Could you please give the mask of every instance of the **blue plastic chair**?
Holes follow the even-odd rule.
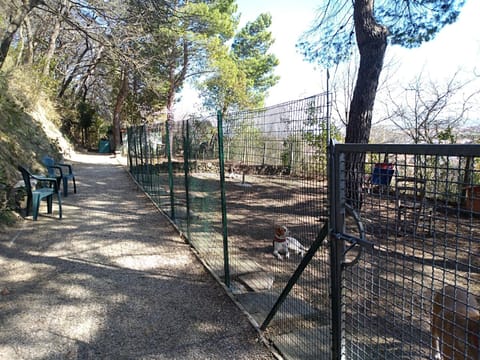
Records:
[[[374,185],[381,185],[386,186],[390,185],[392,177],[395,171],[394,168],[394,164],[390,163],[376,163],[373,170],[371,180],[371,184]]]
[[[27,201],[26,216],[29,216],[31,211],[33,210],[33,220],[36,221],[38,217],[39,208],[41,200],[46,199],[47,201],[47,213],[52,215],[53,211],[52,205],[53,201],[53,196],[56,195],[57,197],[59,209],[59,218],[62,219],[62,209],[61,198],[57,179],[31,174],[24,166],[17,166],[22,175],[27,193]],[[39,182],[46,182],[50,187],[34,188],[32,185],[32,179],[33,179]]]
[[[58,187],[60,188],[60,183],[63,183],[63,193],[66,198],[68,195],[68,181],[70,178],[73,182],[74,189],[74,193],[77,193],[75,177],[72,168],[71,164],[57,163],[51,156],[45,156],[42,160],[43,164],[47,167],[49,177],[57,178]]]

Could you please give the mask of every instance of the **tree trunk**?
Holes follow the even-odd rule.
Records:
[[[103,56],[104,46],[103,44],[99,49],[95,57],[92,61],[88,66],[88,71],[84,72],[83,76],[78,81],[77,87],[75,92],[77,97],[81,97],[85,100],[87,93],[89,89],[89,79],[95,76],[95,72],[98,65],[101,61]]]
[[[25,35],[25,40],[27,45],[25,55],[24,55],[22,63],[25,65],[32,65],[34,60],[34,32],[30,21],[30,17],[27,15],[24,20],[23,24],[24,24],[26,34]]]
[[[368,143],[370,135],[373,108],[386,49],[388,32],[387,28],[377,23],[374,18],[373,13],[374,0],[354,0],[354,20],[357,43],[360,55],[360,63],[355,87],[350,106],[349,118],[346,130],[345,143]],[[356,209],[361,208],[361,190],[363,185],[364,173],[365,154],[346,154],[346,185],[347,201]]]
[[[79,55],[75,65],[73,69],[69,74],[68,76],[64,77],[64,78],[61,85],[60,90],[57,96],[59,99],[63,97],[68,87],[74,78],[74,77],[78,75],[77,73],[81,66],[82,65],[82,61],[85,56],[90,49],[90,45],[89,44],[88,39],[86,39],[86,44],[85,48]]]
[[[48,76],[50,72],[50,64],[55,52],[56,46],[56,42],[59,35],[60,34],[61,26],[60,20],[56,20],[53,31],[50,37],[50,39],[48,49],[45,58],[44,66],[43,71],[43,76]]]
[[[167,125],[169,128],[169,135],[170,155],[172,158],[173,152],[173,139],[174,135],[173,132],[174,118],[173,109],[175,101],[175,94],[178,89],[182,86],[186,76],[188,68],[189,60],[189,50],[187,41],[184,38],[182,47],[183,49],[183,63],[180,71],[177,76],[175,73],[175,66],[171,64],[169,71],[169,90],[167,96]]]
[[[43,76],[48,76],[50,71],[50,66],[51,60],[55,53],[57,40],[60,34],[61,28],[62,19],[66,14],[69,9],[68,5],[66,0],[63,0],[59,6],[59,10],[58,15],[55,20],[54,28],[50,37],[48,49],[45,57],[45,61],[43,71]]]
[[[21,26],[18,31],[19,31],[19,40],[18,53],[16,62],[16,66],[18,66],[22,64],[22,58],[24,54],[25,44],[25,37],[23,33],[23,26]]]
[[[121,114],[125,99],[128,93],[128,76],[127,71],[124,67],[121,72],[121,83],[114,110],[113,117],[113,142],[112,147],[113,147],[112,151],[114,151],[120,147],[121,143]]]
[[[3,35],[0,40],[0,69],[2,68],[10,47],[10,45],[16,32],[29,12],[38,5],[42,3],[42,0],[23,0],[22,5],[17,8],[17,10],[10,19],[9,23]]]
[[[174,72],[173,67],[170,71],[170,87],[167,96],[167,101],[166,105],[167,111],[167,120],[166,125],[168,128],[168,132],[169,136],[167,140],[169,143],[169,150],[170,154],[165,154],[168,156],[173,157],[173,140],[174,136],[173,132],[174,120],[174,115],[173,110],[175,98]]]

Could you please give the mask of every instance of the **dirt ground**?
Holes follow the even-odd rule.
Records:
[[[393,194],[364,192],[364,203],[360,216],[365,233],[365,239],[372,243],[372,247],[364,249],[357,263],[344,267],[344,304],[346,323],[347,347],[352,358],[365,351],[372,356],[384,353],[418,359],[428,358],[431,351],[430,328],[433,292],[448,284],[465,287],[476,296],[480,295],[479,229],[480,221],[479,215],[431,198],[420,215],[409,214],[403,222],[398,220]],[[307,246],[311,245],[325,218],[326,198],[326,184],[320,181],[250,175],[243,179],[239,177],[228,179],[226,188],[229,223],[229,243],[231,250],[231,272],[239,275],[233,279],[242,283],[241,275],[250,272],[271,274],[273,281],[270,291],[278,295],[283,289],[302,258],[292,255],[289,260],[279,261],[272,256],[273,224],[280,223],[287,225],[294,236]],[[289,296],[292,308],[283,310],[291,314],[305,314],[305,307],[313,308],[319,315],[329,311],[330,274],[328,246],[322,246],[306,269]],[[290,333],[295,325],[303,329],[325,325],[308,310],[308,317],[293,323],[278,322],[268,330],[272,333]],[[348,216],[346,231],[352,236],[359,236],[358,225]],[[347,257],[352,260],[357,253],[355,249]]]
[[[47,215],[43,206],[38,221],[34,222],[30,216],[0,234],[0,359],[227,359],[276,359],[275,355],[264,345],[263,340],[221,287],[204,268],[179,234],[136,186],[118,160],[108,155],[78,154],[72,159],[79,193],[63,198],[63,219],[59,220],[55,201],[53,215]]]

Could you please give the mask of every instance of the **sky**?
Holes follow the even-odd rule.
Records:
[[[266,107],[284,102],[299,99],[320,93],[325,89],[326,79],[326,72],[305,61],[295,46],[302,33],[310,28],[315,18],[316,11],[321,0],[237,0],[238,10],[241,14],[239,29],[248,21],[253,21],[260,13],[269,12],[272,16],[272,25],[270,29],[276,41],[270,49],[279,59],[280,63],[275,72],[280,77],[280,81],[269,92],[266,102]],[[388,46],[386,58],[392,57],[397,61],[399,68],[395,75],[400,80],[411,79],[421,71],[434,78],[448,78],[460,68],[471,70],[477,65],[477,72],[480,76],[480,34],[478,22],[478,17],[480,13],[480,0],[467,0],[460,16],[456,23],[444,27],[433,41],[424,44],[418,49],[405,49],[398,46]],[[177,106],[179,112],[188,112],[192,109],[200,108],[200,103],[192,89],[186,88],[182,96],[183,100]]]

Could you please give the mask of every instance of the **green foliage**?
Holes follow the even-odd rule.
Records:
[[[224,113],[231,110],[260,107],[262,106],[268,90],[278,82],[279,77],[274,75],[274,70],[278,63],[278,58],[268,52],[274,41],[271,32],[267,30],[271,25],[271,14],[261,14],[255,21],[247,23],[235,36],[230,49],[224,46],[212,47],[210,62],[210,67],[214,71],[212,75],[198,85],[204,98],[204,105],[212,110],[219,109]]]
[[[82,129],[87,130],[92,126],[95,113],[95,109],[89,104],[85,102],[81,101],[77,106],[77,108],[79,119],[79,124]]]
[[[304,122],[302,130],[302,138],[313,150],[313,157],[319,168],[321,173],[326,173],[327,161],[327,150],[329,137],[332,140],[341,141],[342,137],[340,129],[332,122],[329,128],[327,126],[327,119],[317,116],[317,110],[315,107],[315,103],[312,102],[308,109],[306,110],[307,114],[306,120]],[[310,161],[306,162],[310,164]]]
[[[190,133],[190,140],[192,144],[200,144],[206,142],[211,143],[213,139],[217,136],[217,128],[207,119],[204,120],[200,119],[194,119],[191,124]]]
[[[246,75],[238,66],[235,60],[224,46],[211,55],[210,66],[214,71],[212,75],[199,85],[204,104],[208,108],[214,110],[219,109],[225,112],[233,107],[240,108],[244,108],[251,105],[248,95],[249,80],[247,79]]]
[[[245,164],[255,164],[260,163],[258,150],[263,148],[265,140],[261,130],[256,125],[253,120],[246,119],[234,124],[234,128],[229,130],[230,137],[225,140],[227,159],[233,161],[240,161]]]
[[[448,144],[452,144],[456,143],[456,135],[455,135],[451,126],[448,126],[447,128],[443,130],[438,133],[438,138],[440,142],[444,142]]]
[[[258,107],[262,106],[265,97],[268,90],[278,82],[279,77],[273,74],[275,68],[279,63],[278,58],[273,54],[269,53],[269,50],[274,41],[272,34],[268,29],[272,24],[271,14],[265,13],[259,15],[255,21],[247,23],[243,29],[235,36],[232,46],[232,51],[236,60],[239,62],[239,66],[244,72],[251,83],[248,89],[250,98],[254,104]]]
[[[376,20],[388,28],[390,42],[409,48],[416,47],[426,41],[432,40],[439,31],[446,25],[455,22],[466,0],[408,0],[404,1],[390,0],[377,0],[374,7]],[[352,53],[351,49],[355,42],[355,37],[353,11],[353,0],[332,1],[324,0],[318,11],[317,23],[308,31],[304,34],[296,46],[309,61],[318,63],[326,67],[330,67],[348,59]]]
[[[13,218],[9,212],[16,208],[19,201],[14,186],[21,177],[17,169],[17,165],[23,165],[38,173],[44,173],[45,169],[41,163],[41,157],[48,154],[60,159],[60,152],[69,150],[60,146],[62,146],[58,140],[58,134],[49,133],[48,130],[56,126],[48,119],[58,119],[59,115],[54,110],[54,106],[46,96],[35,76],[35,72],[23,67],[9,73],[0,72],[0,203],[0,224],[9,223]],[[27,89],[23,94],[20,89]],[[25,76],[30,73],[32,77]]]
[[[236,20],[232,15],[236,10],[236,4],[234,0],[217,0],[208,2],[202,1],[179,2],[173,9],[169,3],[160,8],[148,6],[142,7],[135,6],[131,9],[138,12],[138,16],[145,35],[139,39],[138,47],[142,58],[147,62],[141,73],[143,79],[154,92],[167,100],[171,91],[177,92],[181,89],[186,78],[190,73],[204,71],[209,52],[208,48],[215,44],[220,44],[233,36]]]

